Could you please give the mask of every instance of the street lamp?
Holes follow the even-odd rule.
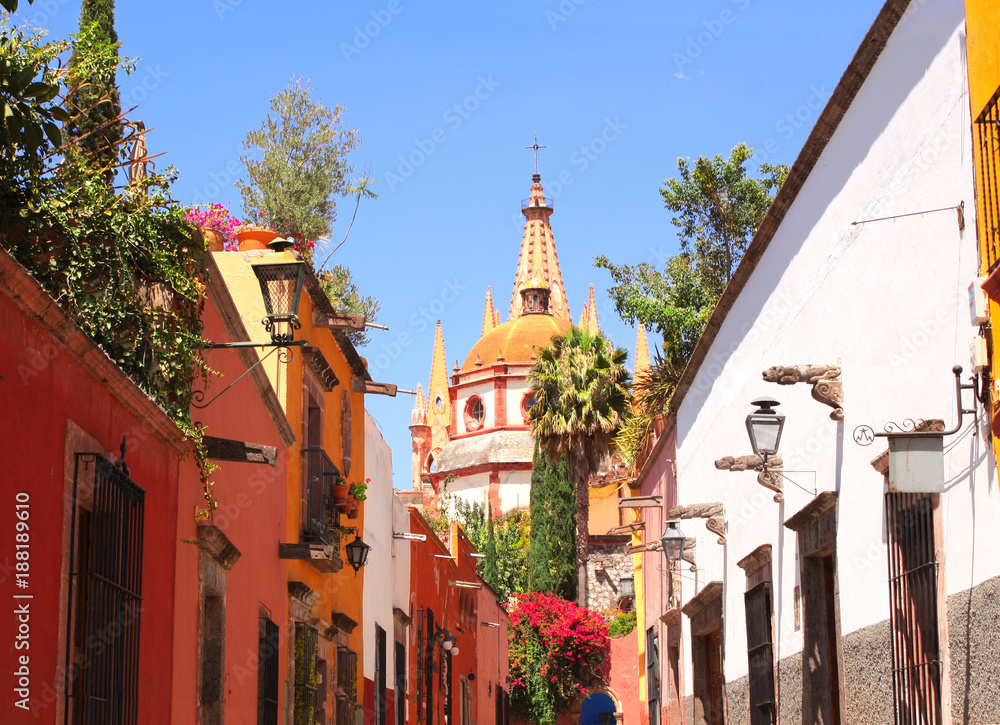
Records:
[[[361,567],[366,565],[368,556],[371,546],[362,541],[357,533],[354,534],[356,538],[345,547],[347,554],[349,563],[357,573]]]
[[[778,450],[782,430],[785,419],[784,415],[776,412],[772,408],[781,404],[773,398],[757,398],[751,403],[758,408],[746,417],[746,425],[750,438],[752,447],[755,454],[762,456],[765,464],[768,456],[776,454]]]
[[[661,537],[662,550],[667,559],[668,563],[681,561],[683,557],[683,553],[687,536],[679,529],[677,520],[666,521],[667,528],[664,531]]]
[[[307,345],[308,340],[294,340],[294,330],[301,328],[298,316],[299,305],[306,275],[306,263],[289,251],[294,244],[286,239],[278,238],[268,245],[272,250],[272,254],[266,255],[263,261],[251,265],[260,285],[266,312],[262,323],[270,334],[271,343],[248,341],[223,343],[207,342],[205,349],[272,348],[271,352],[259,359],[218,394],[206,403],[201,404],[205,397],[204,391],[194,391],[192,407],[199,409],[207,408],[259,365],[276,350],[279,350],[279,361],[288,362],[288,348],[295,346],[300,347]]]
[[[294,330],[301,328],[298,316],[299,305],[306,275],[306,262],[297,258],[289,249],[294,245],[290,240],[279,238],[268,245],[274,252],[265,256],[261,262],[251,265],[260,285],[266,312],[266,316],[262,321],[274,344],[279,345],[286,345],[294,341]]]

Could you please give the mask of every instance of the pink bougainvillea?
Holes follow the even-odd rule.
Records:
[[[238,218],[231,216],[229,210],[220,203],[216,203],[203,208],[191,208],[185,215],[185,220],[203,229],[214,229],[222,234],[226,251],[234,251],[239,248],[236,236],[236,230],[242,223]]]
[[[593,685],[607,681],[610,673],[610,646],[607,623],[599,614],[553,595],[533,593],[514,595],[508,606],[510,613],[510,670],[509,681],[512,704],[519,718],[541,725],[554,722],[554,717],[563,712]]]

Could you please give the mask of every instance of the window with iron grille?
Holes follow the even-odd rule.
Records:
[[[317,630],[308,624],[298,622],[295,626],[295,690],[294,721],[295,725],[314,725],[317,687],[317,668],[319,636]]]
[[[650,725],[658,725],[659,719],[660,663],[659,659],[658,636],[655,626],[649,628],[646,633],[646,642],[647,698],[649,713]]]
[[[400,642],[395,642],[395,682],[394,686],[395,692],[395,725],[405,725],[406,719],[406,647],[404,643]]]
[[[375,650],[375,725],[385,725],[386,715],[387,681],[386,673],[387,659],[387,650],[386,633],[380,626],[376,625]]]
[[[980,228],[985,237],[981,240],[986,252],[988,267],[992,271],[1000,260],[1000,179],[1000,112],[998,108],[999,88],[974,123],[975,142],[978,165],[976,177]]]
[[[773,652],[771,582],[762,582],[745,593],[746,621],[749,667],[750,721],[752,725],[774,725],[776,711]]]
[[[325,656],[329,644],[328,640],[320,638],[319,642],[318,655],[316,670],[317,674],[316,683],[315,712],[315,724],[320,725],[328,723],[327,717],[329,693],[329,664]]]
[[[938,725],[942,722],[941,664],[938,601],[938,562],[934,521],[937,494],[886,493],[890,597],[890,618],[892,638],[894,705],[897,725]]]
[[[425,649],[424,672],[425,707],[425,720],[429,725],[434,722],[433,676],[434,668],[434,613],[428,609],[426,613],[427,619],[425,634],[426,645]]]
[[[342,694],[350,703],[357,703],[357,653],[345,647],[338,647],[338,686]]]
[[[425,662],[424,623],[425,616],[421,614],[417,618],[416,653],[416,688],[417,692],[416,711],[416,719],[418,723],[425,722],[425,680],[424,676]]]
[[[333,501],[332,486],[341,481],[341,474],[322,448],[313,447],[302,450],[306,471],[305,489],[303,493],[303,523],[302,542],[331,545],[335,536],[334,532],[340,522],[339,513]]]
[[[129,478],[126,467],[114,465],[98,454],[77,454],[75,458],[71,563],[71,573],[68,590],[68,644],[66,655],[67,714],[72,713],[72,722],[78,725],[131,724],[138,722],[139,645],[144,524],[144,491]],[[92,507],[89,511],[80,505],[80,489],[92,480]]]
[[[262,617],[259,622],[258,649],[258,725],[278,725],[279,665],[279,628],[277,624],[266,617]]]

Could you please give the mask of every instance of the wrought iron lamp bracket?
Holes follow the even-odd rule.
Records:
[[[891,421],[885,425],[883,432],[874,433],[874,437],[897,438],[924,438],[935,437],[940,438],[958,433],[962,428],[965,413],[978,417],[979,390],[979,374],[972,376],[969,383],[964,384],[961,382],[962,366],[956,365],[952,368],[955,378],[957,421],[953,429],[942,431],[916,430],[922,422],[907,418],[901,425]],[[971,409],[963,408],[962,390],[973,390],[973,403]]]
[[[194,391],[192,395],[193,401],[191,407],[198,409],[207,408],[272,355],[276,350],[278,354],[278,363],[287,364],[291,361],[291,353],[289,348],[295,346],[300,347],[309,344],[305,339],[297,341],[274,343],[263,343],[249,342],[210,344],[205,350],[220,348],[225,349],[241,348],[266,347],[271,348],[270,352],[259,359],[224,389],[206,403],[200,404],[205,398],[205,392],[201,390]]]

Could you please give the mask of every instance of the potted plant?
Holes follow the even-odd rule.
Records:
[[[346,510],[349,506],[350,500],[350,485],[346,483],[332,484],[332,493],[335,505],[342,510]]]
[[[185,220],[199,227],[205,236],[208,243],[209,251],[235,251],[238,247],[236,231],[241,225],[240,220],[232,216],[227,208],[217,203],[208,206],[204,209],[193,207],[185,215]]]
[[[347,508],[346,513],[348,519],[357,519],[360,511],[360,505],[359,500],[355,499],[351,499]]]
[[[355,483],[350,485],[349,490],[349,495],[353,496],[358,501],[362,501],[366,500],[366,495],[367,485],[371,480],[370,478],[366,478],[364,482]]]
[[[268,244],[276,239],[281,235],[273,229],[267,226],[247,223],[245,223],[236,228],[235,235],[238,241],[239,251],[266,250]]]

